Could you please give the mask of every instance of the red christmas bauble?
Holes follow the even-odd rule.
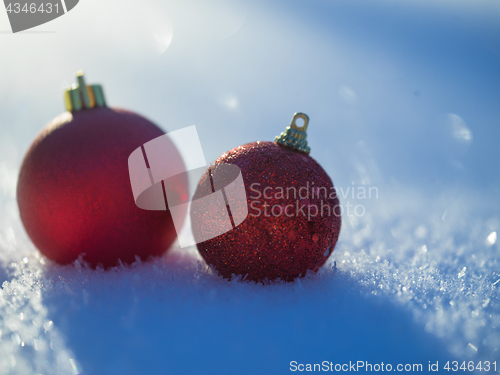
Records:
[[[317,271],[325,262],[333,250],[339,235],[341,224],[339,202],[332,181],[320,165],[306,153],[309,149],[305,145],[306,152],[302,152],[288,142],[289,147],[275,143],[259,141],[243,145],[226,152],[213,163],[212,169],[223,164],[234,164],[240,168],[244,183],[247,200],[248,215],[242,223],[226,233],[198,244],[199,253],[208,263],[224,277],[228,278],[233,275],[241,275],[247,280],[259,281],[280,279],[290,281],[300,276],[304,276],[308,270]],[[208,170],[200,181],[199,188],[208,177]]]
[[[140,115],[124,110],[104,107],[66,112],[54,119],[35,140],[28,151],[21,166],[17,188],[17,198],[22,221],[30,238],[43,255],[59,263],[70,263],[82,255],[84,260],[95,266],[100,264],[105,267],[117,265],[120,259],[123,263],[134,263],[136,256],[143,259],[164,253],[177,237],[169,211],[147,211],[137,207],[132,193],[128,167],[128,157],[136,148],[165,133],[158,127]],[[179,189],[179,194],[187,194],[187,179]]]

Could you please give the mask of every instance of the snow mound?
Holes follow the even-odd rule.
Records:
[[[440,198],[426,204],[416,204],[418,197],[406,197],[390,204],[382,201],[371,202],[363,217],[345,216],[339,243],[327,264],[316,274],[312,273],[292,283],[254,284],[240,279],[224,280],[203,263],[194,249],[172,248],[166,256],[107,270],[91,270],[80,262],[65,266],[53,264],[35,250],[21,228],[12,191],[8,190],[2,197],[2,211],[7,213],[0,224],[0,276],[3,282],[0,292],[0,373],[80,374],[197,373],[289,373],[292,360],[302,364],[329,362],[336,364],[363,361],[373,364],[422,364],[426,370],[428,363],[471,360],[500,361],[499,252],[495,234],[499,223],[498,217],[450,204],[448,199]],[[432,207],[432,211],[423,215],[422,207]]]

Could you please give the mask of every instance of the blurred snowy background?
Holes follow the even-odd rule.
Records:
[[[495,362],[500,370],[500,251],[497,240],[500,224],[500,1],[426,0],[194,1],[83,0],[69,14],[21,34],[11,34],[6,12],[0,14],[0,374],[111,374],[290,373],[290,362],[306,363],[362,361],[397,364],[439,362],[441,371],[447,360]],[[196,124],[208,162],[234,147],[254,140],[271,140],[287,126],[294,112],[303,111],[311,117],[308,133],[311,154],[327,171],[338,188],[378,187],[378,199],[341,198],[342,203],[363,204],[365,216],[344,215],[339,244],[321,272],[289,284],[262,285],[224,281],[211,274],[194,249],[182,250],[174,247],[166,257],[105,272],[86,269],[80,265],[58,266],[40,256],[21,227],[15,196],[17,173],[25,151],[43,126],[63,110],[62,90],[72,82],[78,69],[84,69],[88,83],[103,83],[109,105],[132,109],[169,131]]]

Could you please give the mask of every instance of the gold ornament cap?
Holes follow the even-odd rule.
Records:
[[[64,92],[65,105],[67,110],[71,112],[79,111],[85,109],[89,109],[97,107],[106,107],[106,103],[102,86],[100,85],[86,85],[82,71],[77,72],[77,80],[78,84],[74,84]]]
[[[310,148],[307,144],[307,136],[306,131],[308,126],[309,118],[305,113],[298,112],[293,115],[292,121],[289,126],[280,135],[275,138],[275,143],[297,151],[302,152],[306,154],[310,154]],[[305,122],[300,126],[296,124],[296,120],[300,118]]]

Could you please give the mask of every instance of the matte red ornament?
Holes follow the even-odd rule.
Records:
[[[308,155],[310,150],[305,139],[308,118],[305,114],[297,113],[293,118],[291,126],[280,136],[276,138],[275,143],[259,141],[242,145],[227,152],[217,159],[201,179],[199,187],[209,178],[210,171],[222,164],[235,164],[241,169],[247,197],[248,216],[240,225],[221,235],[198,244],[198,251],[204,259],[225,278],[229,278],[233,275],[240,275],[247,280],[258,281],[279,279],[289,281],[305,275],[308,270],[317,271],[332,253],[340,232],[341,222],[339,203],[332,181],[320,165]],[[298,118],[303,118],[305,122],[302,128],[295,123]]]
[[[136,256],[143,259],[164,253],[176,238],[173,222],[169,211],[147,211],[136,207],[132,193],[128,168],[128,156],[138,147],[164,133],[160,128],[140,115],[125,110],[106,107],[100,86],[86,86],[80,76],[80,87],[86,88],[91,101],[75,89],[66,91],[67,107],[71,110],[55,118],[39,135],[28,150],[21,167],[17,188],[17,198],[22,221],[30,238],[43,255],[59,263],[70,263],[82,255],[84,260],[95,266],[109,267],[117,265],[120,259],[123,263],[134,263]],[[187,194],[188,184],[186,179],[179,187],[179,194]]]

